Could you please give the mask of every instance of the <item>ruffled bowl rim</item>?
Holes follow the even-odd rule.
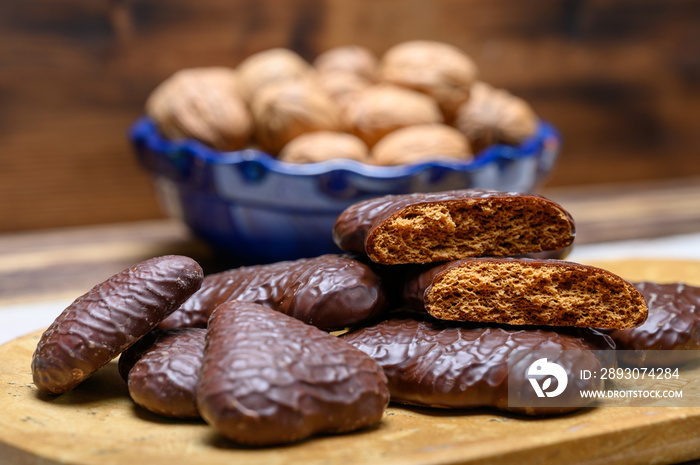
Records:
[[[267,171],[284,175],[301,176],[314,176],[330,174],[336,171],[343,171],[374,179],[390,179],[414,176],[436,168],[457,171],[475,171],[489,165],[524,158],[540,156],[548,142],[559,142],[561,138],[557,130],[549,123],[540,119],[536,132],[518,145],[494,144],[476,154],[472,159],[463,161],[442,159],[410,164],[387,166],[372,165],[349,159],[334,159],[317,162],[300,164],[281,161],[261,150],[250,148],[233,151],[219,151],[193,139],[168,139],[161,135],[155,122],[149,116],[142,116],[129,128],[129,139],[136,144],[143,144],[153,152],[163,155],[175,154],[179,157],[186,153],[198,164],[233,165],[254,162]]]

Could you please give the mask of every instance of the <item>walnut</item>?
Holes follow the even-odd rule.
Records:
[[[233,69],[222,67],[210,67],[206,68],[193,68],[180,70],[164,81],[148,97],[145,107],[146,113],[153,119],[164,136],[171,139],[194,138],[216,149],[223,150],[237,150],[246,146],[252,134],[252,118],[239,93],[237,74]]]
[[[316,78],[320,87],[344,110],[349,106],[352,101],[356,99],[358,94],[362,91],[368,88],[371,84],[370,82],[357,75],[340,71],[328,71],[323,73],[319,73]]]
[[[477,151],[495,143],[502,143],[516,145],[536,132],[538,123],[538,117],[526,101],[511,94],[504,90],[495,88],[483,82],[478,82],[473,86],[471,98],[459,108],[455,125],[471,142]]]
[[[463,134],[453,127],[442,124],[422,124],[403,128],[395,131],[382,138],[374,147],[371,154],[374,165],[393,165],[413,163],[443,159],[471,160],[472,156],[469,142]]]
[[[240,63],[237,68],[243,97],[246,101],[250,102],[256,92],[265,86],[279,82],[306,78],[313,70],[310,63],[291,50],[284,48],[273,48],[251,55]]]
[[[352,132],[359,137],[370,147],[387,134],[397,129],[411,125],[429,123],[439,123],[443,121],[442,115],[435,101],[427,95],[389,84],[373,85],[358,94],[353,102],[347,107],[346,116]]]
[[[295,138],[283,147],[278,158],[282,161],[294,163],[310,163],[339,158],[355,160],[362,162],[367,162],[369,158],[369,149],[362,140],[351,134],[341,132],[319,131],[303,134]]]
[[[369,49],[355,45],[350,45],[348,46],[341,46],[330,49],[322,53],[314,60],[313,65],[318,72],[322,74],[329,72],[340,72],[354,75],[371,82],[376,80],[378,61],[375,55]]]
[[[408,41],[396,45],[388,50],[381,59],[379,72],[382,80],[426,93],[434,98],[440,107],[447,121],[451,121],[454,117],[458,106],[469,98],[470,88],[475,80],[477,72],[477,68],[472,59],[456,47],[446,43],[431,41]]]
[[[308,132],[324,130],[339,131],[345,129],[339,106],[321,89],[313,84],[313,80],[291,80],[269,85],[259,90],[253,97],[251,108],[255,124],[255,132],[256,140],[264,150],[271,154],[276,155],[284,145],[301,134]]]

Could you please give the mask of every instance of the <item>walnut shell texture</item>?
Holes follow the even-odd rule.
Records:
[[[495,88],[485,82],[478,82],[472,88],[472,93],[470,99],[459,107],[456,118],[455,125],[479,150],[495,143],[517,144],[536,132],[538,123],[537,115],[526,101],[511,94],[504,90]]]
[[[455,128],[442,124],[424,124],[405,127],[389,133],[374,146],[372,152],[372,162],[379,165],[395,165],[442,159],[471,160],[471,151],[469,142],[465,136]]]
[[[357,75],[340,71],[328,71],[323,73],[319,73],[316,78],[319,86],[340,106],[343,111],[346,111],[348,106],[355,100],[360,93],[372,85],[371,82]]]
[[[292,163],[310,163],[336,159],[349,159],[367,163],[369,159],[369,151],[365,143],[357,137],[349,133],[325,131],[318,131],[303,134],[295,138],[283,147],[278,158],[279,160]]]
[[[340,72],[355,75],[370,82],[375,81],[377,77],[378,63],[377,57],[368,49],[364,47],[356,45],[348,45],[331,48],[322,53],[314,60],[313,65],[319,73],[336,72]]]
[[[325,130],[330,131],[340,131],[345,127],[340,108],[327,94],[310,80],[294,80],[266,86],[255,95],[251,103],[251,108],[255,124],[255,136],[257,141],[264,150],[274,155],[278,154],[282,147],[299,135],[309,132]]]
[[[423,92],[433,97],[437,102],[443,112],[447,121],[452,119],[458,107],[469,98],[470,89],[477,76],[477,67],[471,58],[458,48],[448,43],[424,40],[402,42],[392,47],[381,57],[379,74],[381,80]]]
[[[289,49],[278,47],[256,53],[243,60],[236,68],[238,72],[242,96],[244,100],[250,102],[254,95],[265,86],[290,80],[305,79],[312,71],[312,66],[295,52]]]
[[[146,112],[155,122],[162,133],[170,139],[194,138],[216,149],[225,150],[236,150],[244,148],[249,142],[252,132],[252,119],[239,91],[237,74],[234,70],[222,67],[196,68],[180,70],[164,81],[152,92],[146,103]]]
[[[382,84],[369,87],[358,95],[356,99],[347,108],[346,116],[352,132],[363,140],[371,148],[383,137],[393,131],[410,125],[434,123],[443,123],[443,117],[436,102],[427,95],[414,91],[389,84]]]

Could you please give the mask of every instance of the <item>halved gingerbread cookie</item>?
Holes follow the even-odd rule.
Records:
[[[623,329],[640,325],[646,320],[648,309],[642,294],[630,283],[607,270],[566,261],[502,258],[471,258],[434,266],[408,279],[404,288],[404,301],[415,308],[423,308],[436,319],[522,325],[570,326]]]
[[[391,195],[360,202],[349,207],[337,218],[333,233],[336,244],[344,251],[367,254],[375,263],[390,264],[427,263],[479,256],[510,256],[566,248],[572,243],[575,235],[575,228],[572,216],[557,203],[537,195],[472,189],[423,194]]]

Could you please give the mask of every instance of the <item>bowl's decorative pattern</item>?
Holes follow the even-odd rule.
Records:
[[[530,192],[542,182],[551,170],[560,151],[561,137],[552,125],[541,120],[537,133],[519,146],[495,145],[487,148],[471,161],[435,161],[411,165],[389,166],[376,166],[340,159],[308,164],[293,164],[282,162],[259,150],[249,149],[232,152],[220,152],[193,140],[169,140],[161,136],[152,120],[144,116],[132,125],[129,135],[139,161],[153,177],[156,191],[167,213],[184,221],[195,234],[240,264],[261,263],[314,256],[340,251],[332,241],[332,228],[337,216],[352,203],[381,195],[439,191],[466,188],[485,188],[507,191]]]

